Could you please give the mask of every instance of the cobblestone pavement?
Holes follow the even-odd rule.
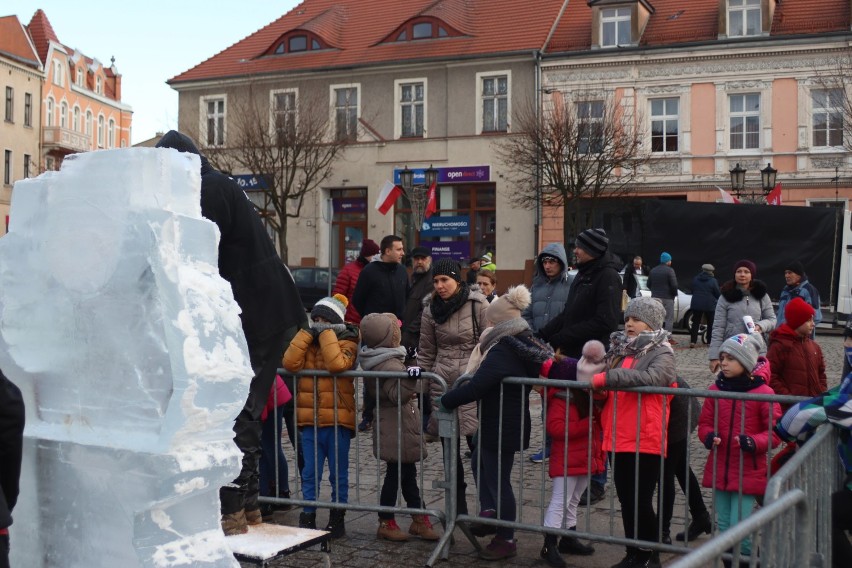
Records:
[[[331,560],[334,566],[375,568],[403,566],[423,566],[433,549],[433,544],[415,539],[402,544],[376,540],[377,517],[374,513],[349,511],[346,516],[347,536],[332,543]],[[538,450],[541,444],[540,399],[534,393],[531,397],[531,412],[533,416],[533,438],[530,448],[514,469],[516,497],[519,477],[523,476],[523,495],[520,521],[532,524],[540,524],[549,499],[549,483],[546,466],[527,461],[527,457]],[[489,566],[546,566],[539,556],[543,536],[530,532],[517,532],[518,557],[497,563],[480,560],[473,545],[457,529],[448,561],[438,560],[436,566],[462,566],[471,568]],[[354,446],[350,455],[350,502],[377,503],[377,480],[382,481],[381,473],[372,454],[370,433],[361,433],[357,438],[359,449],[357,461]],[[708,368],[706,344],[689,349],[689,336],[676,332],[675,354],[679,374],[695,388],[707,388],[714,379]],[[579,513],[578,530],[596,534],[621,534],[621,520],[614,488],[610,482],[607,488],[606,498],[592,507],[587,520],[585,508]],[[439,477],[442,467],[440,445],[428,444],[429,457],[417,468],[423,482],[420,486],[427,507],[442,509],[443,492],[432,487],[432,480]],[[624,547],[594,542],[596,553],[588,557],[563,556],[569,566],[588,568],[610,567],[624,556]],[[843,340],[840,335],[818,335],[826,361],[829,386],[840,384],[843,354]],[[306,568],[323,565],[321,554],[313,551],[304,551],[269,563],[273,567],[296,566]],[[693,435],[691,445],[693,469],[701,479],[706,451]],[[678,492],[671,529],[672,536],[683,530],[685,511],[683,495]],[[275,522],[297,526],[300,508],[286,513],[278,513]],[[468,483],[468,505],[475,511],[474,485],[469,470],[469,460],[465,460]],[[318,510],[317,526],[324,526],[327,516],[327,510]],[[403,530],[407,530],[409,519],[399,514],[397,520]],[[663,554],[663,564],[674,558],[674,554]],[[710,504],[710,490],[705,490],[705,503]],[[323,498],[328,499],[327,486]],[[288,441],[284,448],[291,451]],[[242,567],[247,568],[252,564],[244,563]],[[287,462],[293,463],[291,453]],[[484,546],[488,539],[480,539]],[[706,536],[697,543],[706,541]]]

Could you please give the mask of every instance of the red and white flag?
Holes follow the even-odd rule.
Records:
[[[425,211],[425,218],[429,218],[433,214],[437,212],[437,191],[436,182],[433,182],[428,191],[428,199]]]
[[[782,187],[780,182],[778,182],[772,191],[766,196],[766,201],[768,205],[782,205],[782,193],[781,191]]]
[[[393,184],[389,181],[386,181],[380,191],[375,207],[381,214],[386,215],[391,208],[402,193],[402,189],[398,186]]]
[[[724,190],[718,186],[715,187],[720,191],[723,204],[724,203],[738,204],[741,202],[737,198],[733,197],[730,193]]]

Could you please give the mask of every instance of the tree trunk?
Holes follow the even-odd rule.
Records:
[[[280,257],[284,263],[288,266],[290,265],[288,257],[289,251],[287,241],[287,220],[285,217],[280,224],[277,232],[279,253]]]

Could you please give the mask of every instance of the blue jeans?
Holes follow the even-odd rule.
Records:
[[[289,486],[288,465],[281,444],[281,435],[283,430],[285,406],[278,406],[274,415],[269,415],[263,425],[261,439],[260,480],[260,495],[267,496],[281,496],[276,494],[276,490],[281,493],[289,492]],[[276,460],[278,471],[276,480]]]
[[[318,486],[322,479],[324,464],[328,460],[329,476],[329,481],[331,485],[331,501],[337,503],[348,503],[348,461],[352,431],[341,426],[336,427],[332,426],[316,428],[310,426],[301,428],[301,437],[304,459],[304,467],[302,471],[302,483],[303,499],[311,501],[316,500]],[[314,513],[317,508],[305,506],[303,510],[307,513]]]

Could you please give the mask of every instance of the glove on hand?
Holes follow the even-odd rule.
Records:
[[[743,451],[752,453],[756,452],[756,444],[754,439],[750,436],[741,433],[738,437],[740,447]]]
[[[420,378],[421,376],[421,368],[418,366],[412,366],[407,368],[407,372],[409,377],[412,378]]]
[[[709,432],[703,441],[705,448],[709,450],[713,448],[714,444],[714,437],[715,439],[718,435],[718,434],[714,432]]]
[[[412,360],[417,358],[418,356],[418,352],[417,347],[411,346],[407,347],[406,348],[406,359]]]

